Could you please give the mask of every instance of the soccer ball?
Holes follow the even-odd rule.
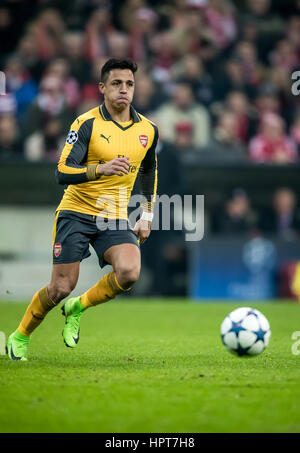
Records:
[[[229,351],[240,356],[245,355],[254,356],[260,354],[268,345],[271,333],[269,322],[263,314],[257,310],[247,307],[241,307],[231,312],[224,320],[221,326],[221,336],[223,343]]]

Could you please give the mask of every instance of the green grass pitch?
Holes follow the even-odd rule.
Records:
[[[192,303],[181,300],[140,300],[121,298],[88,311],[82,317],[80,343],[75,351],[64,346],[61,334],[64,321],[60,309],[53,310],[32,337],[29,362],[10,362],[6,356],[0,356],[0,432],[98,432],[115,433],[154,432],[163,433],[226,432],[300,432],[300,355],[292,355],[292,333],[300,330],[300,305],[289,303],[256,303],[244,302],[239,305],[255,307],[262,311],[270,321],[272,334],[269,346],[260,356],[239,358],[229,353],[221,343],[219,332],[220,325],[225,316],[239,304],[228,303]],[[0,303],[0,330],[7,335],[16,328],[27,304]]]

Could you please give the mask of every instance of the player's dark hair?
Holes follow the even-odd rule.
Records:
[[[137,71],[138,67],[136,63],[133,61],[129,59],[119,59],[111,58],[104,64],[101,70],[101,82],[105,83],[108,77],[109,72],[114,69],[127,69],[131,70],[133,74]]]

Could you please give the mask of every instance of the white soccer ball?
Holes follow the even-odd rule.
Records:
[[[268,345],[271,333],[269,322],[263,314],[258,310],[247,307],[241,307],[231,312],[224,320],[221,326],[221,336],[223,343],[229,351],[240,356],[245,355],[253,356],[261,353]]]

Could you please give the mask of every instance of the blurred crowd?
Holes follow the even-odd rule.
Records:
[[[158,124],[160,131],[158,150],[159,169],[164,178],[159,178],[158,194],[185,193],[184,162],[247,162],[291,165],[300,161],[300,96],[292,92],[293,72],[300,70],[300,0],[46,0],[0,0],[0,69],[5,75],[6,87],[0,86],[0,162],[18,160],[56,162],[60,154],[70,125],[77,116],[103,102],[97,88],[101,66],[109,57],[130,58],[138,62],[134,103],[136,110]],[[224,196],[220,204],[209,212],[205,235],[268,235],[290,241],[300,236],[299,200],[293,191],[285,187],[278,188],[269,207],[260,211],[243,188],[237,187]],[[153,231],[151,241],[144,246],[143,261],[150,270],[156,262],[150,292],[157,295],[184,295],[187,291],[187,246],[180,232]]]
[[[300,236],[300,213],[297,206],[298,201],[296,195],[291,189],[284,187],[280,187],[274,192],[271,205],[267,208],[260,210],[252,206],[251,199],[243,188],[235,188],[229,195],[225,201],[214,213],[212,217],[211,231],[216,234],[236,236],[249,235],[255,236],[264,235],[284,240],[297,240]]]
[[[277,241],[282,244],[294,243],[300,239],[300,212],[298,206],[299,201],[295,192],[286,187],[278,187],[273,194],[269,208],[259,208],[253,204],[251,198],[244,188],[236,187],[230,193],[226,194],[218,206],[211,212],[205,212],[205,239],[211,238],[225,240],[234,239],[246,242],[252,238],[268,238]],[[185,296],[188,292],[188,275],[190,263],[188,258],[189,250],[188,244],[184,238],[184,231],[151,231],[151,240],[143,245],[143,266],[151,270],[152,278],[147,291],[154,296]],[[286,295],[290,297],[291,293],[285,289],[287,278],[283,276],[282,284]],[[218,245],[214,242],[212,255],[217,253]],[[286,259],[286,264],[296,261]],[[289,265],[287,271],[289,272]]]
[[[292,94],[292,73],[300,68],[300,0],[256,0],[171,0],[167,1],[143,0],[72,0],[57,1],[3,0],[0,7],[0,68],[6,75],[6,94],[0,95],[0,159],[25,159],[31,161],[56,161],[62,148],[70,123],[80,114],[102,102],[97,86],[101,67],[108,57],[130,57],[138,62],[139,68],[136,78],[136,90],[134,105],[137,111],[153,119],[159,126],[162,146],[178,148],[194,154],[198,159],[242,161],[281,164],[298,162],[300,146],[300,97]]]

